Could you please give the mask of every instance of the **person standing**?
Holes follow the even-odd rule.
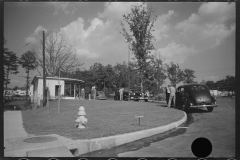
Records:
[[[93,99],[93,87],[92,85],[90,96],[90,100]]]
[[[96,88],[97,87],[93,86],[93,100],[96,100]]]
[[[81,95],[83,100],[85,99],[85,91],[83,87]]]
[[[166,91],[165,89],[166,97],[166,101],[167,105],[168,105],[170,93],[169,87],[171,86],[169,85],[167,86],[166,87]]]
[[[175,84],[174,86],[170,86],[169,88],[170,92],[169,103],[168,101],[168,106],[170,109],[170,106],[173,99],[173,105],[175,108],[175,92],[176,94]]]
[[[146,94],[147,98],[149,98],[150,94],[148,90],[147,89]]]
[[[119,91],[120,95],[120,101],[124,100],[123,99],[123,90],[125,89],[121,88]]]

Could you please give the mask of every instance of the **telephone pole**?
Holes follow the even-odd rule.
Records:
[[[43,30],[43,107],[45,107],[46,96],[45,92],[46,84],[45,69],[45,34]]]

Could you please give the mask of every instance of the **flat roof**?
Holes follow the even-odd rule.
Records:
[[[63,78],[65,77],[61,78],[60,76],[60,80],[69,81],[73,81],[85,83],[83,80],[76,79],[70,78]],[[36,79],[43,79],[43,77],[41,76],[35,76],[31,83],[32,85],[33,83]],[[59,80],[59,77],[46,77],[46,79]]]

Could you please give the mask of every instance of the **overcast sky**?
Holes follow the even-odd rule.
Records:
[[[25,45],[31,42],[33,42],[37,35],[41,35],[43,30],[47,31],[64,32],[76,50],[80,61],[84,63],[83,68],[88,69],[96,62],[105,65],[109,64],[114,65],[118,62],[128,61],[127,57],[128,49],[123,36],[117,31],[121,29],[120,22],[124,13],[128,13],[132,3],[128,2],[56,2],[16,2],[12,3],[8,2],[4,4],[4,36],[7,41],[7,47],[19,57],[28,50],[30,50],[30,45]],[[206,3],[180,2],[150,2],[143,5],[149,8],[152,6],[155,13],[158,17],[155,25],[153,34],[156,40],[153,44],[156,50],[152,51],[152,54],[162,57],[165,63],[173,62],[178,63],[181,69],[189,68],[195,71],[196,81],[207,80],[216,81],[225,78],[226,74],[235,76],[235,44],[236,14],[235,3],[219,2]],[[21,87],[25,85],[26,81],[22,76],[26,76],[25,70],[19,67],[20,74],[10,76],[11,81],[10,88],[17,86]],[[37,75],[37,72],[31,72],[31,76]]]

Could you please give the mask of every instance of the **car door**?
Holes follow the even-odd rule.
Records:
[[[180,92],[182,87],[178,87],[176,93],[176,106],[179,106],[180,104],[181,96]]]

